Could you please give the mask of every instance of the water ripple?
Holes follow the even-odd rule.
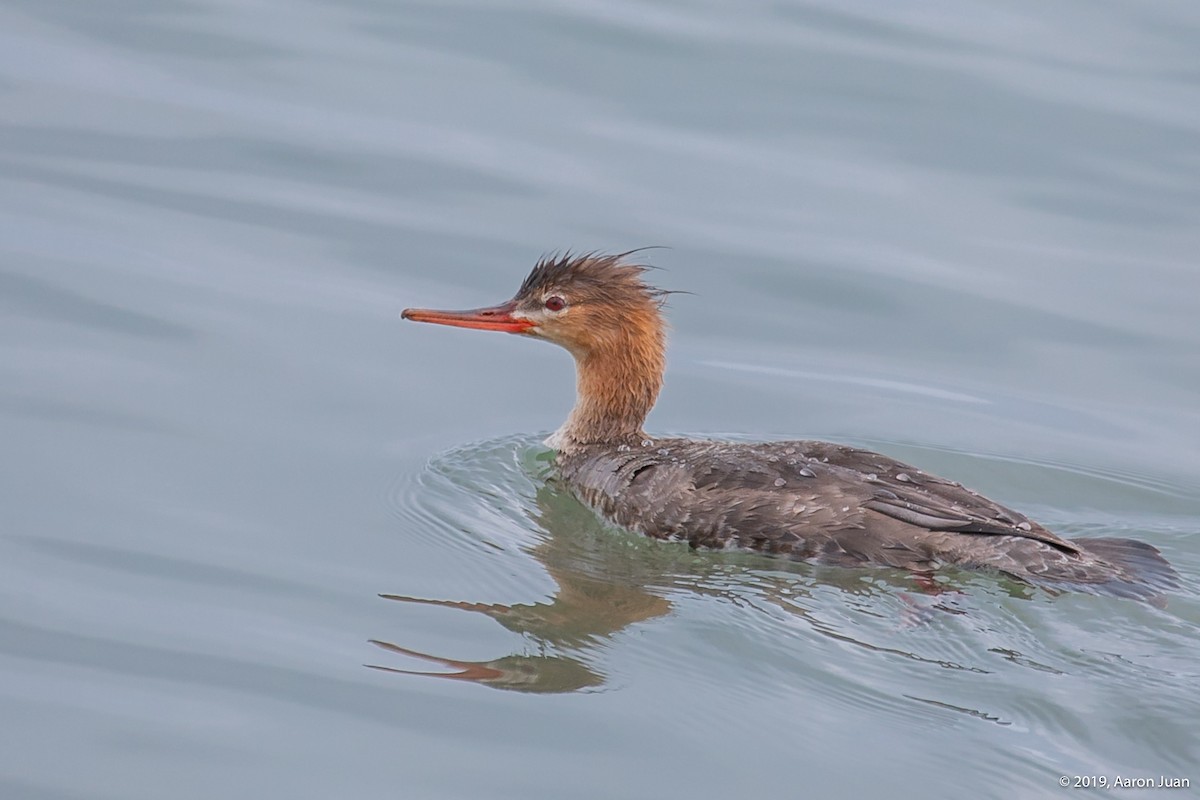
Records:
[[[519,637],[510,652],[481,662],[428,653],[394,641],[379,640],[380,656],[370,666],[394,674],[436,676],[530,694],[630,689],[657,675],[672,675],[722,698],[722,705],[769,702],[780,695],[819,699],[818,715],[868,714],[896,726],[930,730],[947,725],[985,724],[1046,738],[1081,739],[1092,702],[1079,701],[1090,693],[1117,698],[1136,690],[1170,697],[1197,678],[1195,668],[1177,657],[1200,643],[1196,593],[1186,587],[1166,611],[1114,599],[1048,594],[993,575],[949,573],[931,588],[901,572],[878,569],[841,569],[773,560],[756,554],[695,552],[682,545],[653,541],[608,525],[553,482],[549,452],[532,436],[515,436],[475,444],[438,455],[419,474],[403,476],[389,488],[388,505],[407,530],[442,547],[480,557],[470,568],[478,594],[459,598],[422,598],[389,591],[384,598],[407,606],[433,606],[486,616]],[[1059,464],[1031,465],[1066,470],[1098,485],[1132,485],[1156,495],[1173,491],[1139,476],[1104,474]],[[499,558],[518,576],[504,587],[531,599],[511,604],[487,601],[501,583]],[[1058,508],[1053,516],[1095,533],[1113,530]],[[1182,733],[1162,754],[1166,764],[1178,761],[1192,740]],[[994,458],[948,451],[955,460],[986,465]],[[548,598],[541,593],[541,576],[549,576],[557,588]],[[1174,712],[1165,704],[1158,712],[1166,719]]]

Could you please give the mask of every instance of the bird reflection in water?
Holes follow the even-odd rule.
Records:
[[[591,654],[614,635],[631,625],[667,615],[673,608],[667,596],[681,592],[718,598],[745,607],[773,607],[807,623],[817,632],[846,643],[952,669],[983,670],[863,642],[812,617],[810,583],[835,586],[843,592],[869,600],[897,588],[916,588],[921,594],[943,595],[947,586],[927,587],[900,572],[889,578],[884,570],[872,570],[868,581],[860,571],[804,565],[753,554],[698,553],[683,545],[664,544],[612,529],[552,479],[537,490],[534,523],[545,533],[529,551],[559,587],[549,602],[510,605],[420,598],[397,594],[380,594],[382,598],[400,603],[451,608],[484,615],[536,644],[535,653],[516,653],[487,661],[471,662],[435,655],[381,640],[370,641],[389,655],[436,664],[445,670],[410,669],[371,663],[366,666],[384,672],[468,681],[501,689],[532,693],[565,693],[599,689],[607,679],[590,664]],[[939,612],[962,613],[940,599],[920,608],[924,616]],[[1027,597],[1024,586],[1013,585],[1013,594]],[[903,592],[897,594],[906,604],[914,602]],[[902,618],[913,609],[901,610]]]
[[[563,656],[514,654],[486,662],[471,662],[443,658],[378,640],[370,642],[386,651],[410,658],[433,662],[455,671],[451,672],[408,670],[378,665],[367,665],[372,669],[398,674],[426,676],[468,681],[503,689],[534,693],[565,693],[585,690],[603,684],[603,678],[579,660]],[[408,601],[413,599],[394,595],[383,595],[388,599]]]
[[[397,594],[381,594],[386,599],[402,603],[441,606],[482,614],[537,643],[539,654],[515,654],[484,662],[468,662],[436,656],[375,639],[371,642],[389,653],[439,664],[453,672],[409,670],[371,664],[372,668],[389,672],[448,678],[522,692],[562,693],[598,688],[606,679],[586,663],[586,654],[614,634],[635,623],[668,614],[672,604],[662,595],[671,582],[663,558],[647,557],[647,551],[667,551],[667,562],[691,557],[684,548],[658,546],[624,536],[602,525],[595,515],[564,490],[547,483],[537,491],[534,521],[546,534],[530,551],[559,587],[548,602],[512,605],[416,598]]]

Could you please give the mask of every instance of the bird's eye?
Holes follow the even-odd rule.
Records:
[[[547,298],[544,303],[545,308],[550,311],[555,312],[560,311],[566,307],[567,303],[562,297],[555,295]]]

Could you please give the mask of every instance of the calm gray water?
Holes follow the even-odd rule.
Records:
[[[611,0],[411,3],[376,0],[9,0],[0,7],[0,797],[45,800],[244,797],[575,798],[1182,796],[1200,787],[1200,9],[1196,2],[738,2]],[[1165,609],[1109,598],[1045,595],[987,575],[951,575],[956,593],[929,598],[904,574],[787,565],[748,555],[695,553],[609,528],[550,485],[542,440],[572,403],[573,370],[567,354],[514,337],[401,323],[405,305],[467,307],[505,300],[543,250],[643,247],[675,296],[668,386],[649,426],[662,433],[741,438],[816,437],[868,445],[963,481],[1065,533],[1138,536],[1161,548],[1185,578]],[[1060,776],[1189,778],[1185,792],[1060,789]]]

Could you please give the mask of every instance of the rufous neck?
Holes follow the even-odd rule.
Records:
[[[593,444],[617,444],[645,439],[643,424],[659,393],[665,362],[663,333],[660,328],[636,338],[631,335],[621,336],[606,346],[583,353],[575,353],[577,374],[577,396],[575,405],[565,423],[547,442],[556,449],[568,451],[574,447]]]

